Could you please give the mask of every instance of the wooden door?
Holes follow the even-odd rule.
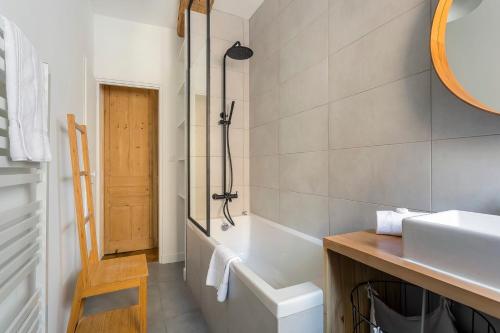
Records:
[[[157,162],[158,158],[157,145],[158,92],[154,90],[109,86],[103,86],[104,106],[104,211],[104,254],[132,251],[152,248],[157,246],[158,207],[157,202]]]

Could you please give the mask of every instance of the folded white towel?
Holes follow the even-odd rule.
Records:
[[[214,287],[218,290],[217,293],[217,300],[220,302],[224,302],[226,300],[228,289],[230,267],[232,263],[241,261],[241,259],[230,249],[223,245],[217,245],[212,255],[207,275],[206,281],[206,285]]]
[[[5,47],[6,77],[7,107],[9,122],[9,145],[11,159],[15,161],[51,161],[51,156],[48,135],[48,73],[47,66],[42,64],[34,47],[24,34],[15,24],[4,17],[1,17],[1,22],[4,33]]]
[[[412,212],[407,209],[403,208],[399,208],[394,211],[377,211],[377,225],[376,234],[383,234],[387,235],[402,236],[402,223],[404,219],[416,216],[426,214],[421,212]]]

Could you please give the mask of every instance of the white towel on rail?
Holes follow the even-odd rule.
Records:
[[[228,288],[230,269],[231,264],[236,262],[240,262],[242,260],[232,250],[223,245],[217,245],[212,255],[207,275],[206,281],[206,285],[214,287],[217,289],[217,299],[219,302],[223,302],[227,299]]]
[[[42,162],[51,160],[51,155],[48,134],[48,75],[47,66],[40,61],[37,51],[17,25],[2,16],[1,22],[4,33],[5,47],[6,77],[7,107],[9,122],[9,146],[11,159],[15,161],[33,161]]]

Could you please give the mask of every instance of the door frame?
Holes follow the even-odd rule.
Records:
[[[167,198],[167,194],[165,188],[162,184],[166,181],[166,173],[161,171],[167,166],[167,157],[165,153],[167,148],[164,138],[168,127],[165,107],[166,103],[162,88],[160,84],[153,84],[138,82],[96,78],[97,101],[96,134],[96,141],[97,147],[95,156],[97,169],[95,173],[95,194],[96,201],[95,212],[99,254],[102,257],[104,253],[104,139],[104,99],[101,90],[103,85],[119,86],[154,90],[158,90],[158,122],[157,126],[158,140],[158,213],[157,229],[159,258],[159,263],[167,263],[163,251],[165,246],[163,237],[164,231],[165,211],[160,202],[165,202]]]

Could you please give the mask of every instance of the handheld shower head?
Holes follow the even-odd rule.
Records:
[[[231,122],[234,110],[235,102],[236,101],[232,101],[230,108],[229,118],[228,120],[230,124]]]

